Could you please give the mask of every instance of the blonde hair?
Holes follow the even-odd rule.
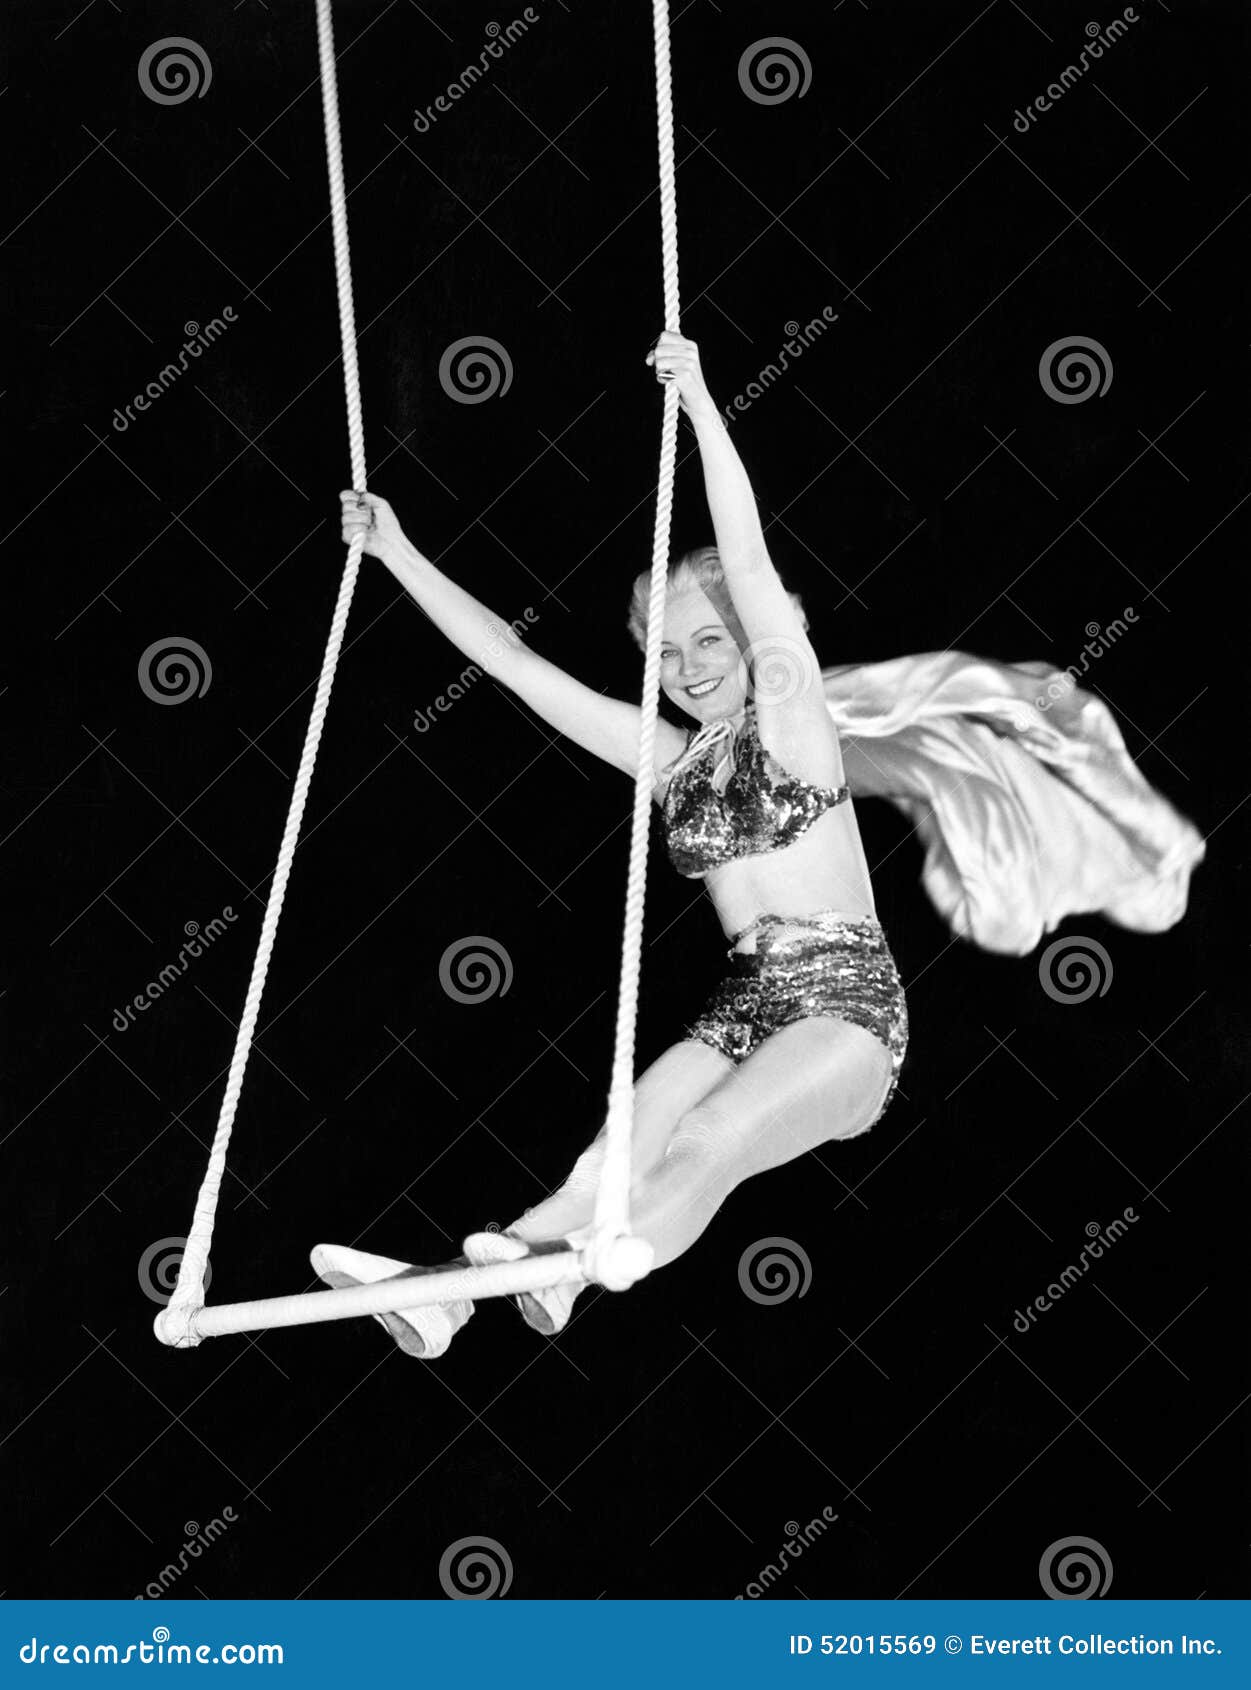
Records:
[[[742,650],[748,645],[744,631],[735,612],[718,551],[715,546],[707,545],[685,553],[670,564],[667,579],[667,598],[695,590],[701,591],[710,599]],[[635,578],[628,614],[629,633],[640,650],[645,650],[650,591],[650,572],[643,572]],[[787,592],[805,631],[809,623],[800,596],[794,592]]]

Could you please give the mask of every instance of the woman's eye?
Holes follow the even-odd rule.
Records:
[[[720,636],[715,634],[709,634],[701,640],[701,645],[706,645],[710,643],[719,643]]]

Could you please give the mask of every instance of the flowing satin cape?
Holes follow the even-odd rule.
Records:
[[[1175,926],[1187,909],[1190,873],[1205,856],[1205,843],[1195,827],[1146,781],[1128,754],[1116,720],[1103,702],[1045,662],[1001,663],[954,650],[822,669],[827,704],[841,739],[845,773],[853,798],[886,797],[909,819],[925,847],[922,881],[934,905],[956,935],[992,952],[1026,955],[1068,915],[1096,913],[1127,929],[1155,934]]]

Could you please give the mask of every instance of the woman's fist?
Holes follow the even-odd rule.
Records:
[[[342,540],[348,545],[359,533],[364,535],[363,552],[383,560],[404,541],[404,535],[393,510],[385,500],[371,493],[347,490],[340,493],[342,512]]]
[[[701,370],[698,347],[695,342],[675,333],[663,331],[646,357],[646,362],[654,368],[657,380],[663,383],[674,382],[677,386],[683,406],[691,415],[713,404]]]

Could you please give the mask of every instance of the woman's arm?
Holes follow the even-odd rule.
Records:
[[[357,532],[365,533],[365,551],[380,559],[441,631],[467,658],[519,696],[556,730],[618,769],[633,776],[637,767],[640,712],[638,706],[603,696],[528,649],[512,626],[435,567],[406,538],[389,504],[375,495],[341,492],[343,540],[348,543]],[[657,772],[681,753],[686,737],[669,723],[657,722],[654,763]]]
[[[653,358],[658,378],[675,380],[697,438],[716,543],[730,596],[747,641],[755,684],[754,693],[763,742],[795,772],[814,780],[842,779],[837,734],[827,708],[820,666],[801,619],[769,556],[750,480],[704,380],[695,343],[667,332],[660,337]]]

